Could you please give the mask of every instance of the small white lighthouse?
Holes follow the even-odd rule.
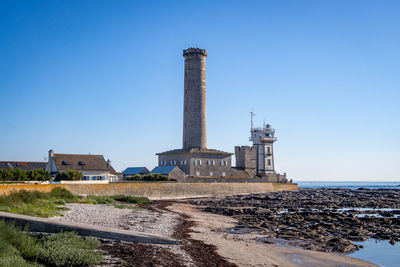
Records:
[[[274,136],[275,134],[275,130],[271,128],[270,124],[265,125],[261,128],[257,128],[253,127],[253,117],[255,113],[251,112],[251,136],[249,140],[253,142],[253,146],[256,148],[257,158],[257,168],[256,166],[258,176],[266,176],[267,174],[271,174],[275,173],[274,162],[273,143],[278,139]]]

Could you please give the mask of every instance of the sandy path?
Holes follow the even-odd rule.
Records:
[[[190,234],[193,239],[202,241],[207,244],[216,245],[218,253],[229,261],[240,266],[272,266],[270,267],[282,266],[379,266],[374,264],[361,260],[345,256],[329,253],[306,250],[300,248],[290,247],[284,247],[273,244],[266,244],[255,241],[255,237],[263,237],[254,233],[238,235],[232,234],[221,231],[224,229],[236,226],[237,221],[230,217],[214,214],[202,212],[192,205],[181,203],[174,203],[167,208],[175,212],[188,215],[195,222],[195,226],[191,229],[195,232]]]

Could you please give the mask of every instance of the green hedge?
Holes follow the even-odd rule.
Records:
[[[46,171],[42,169],[36,169],[27,171],[19,169],[0,169],[0,181],[47,181],[51,179],[50,174]]]
[[[129,181],[176,181],[176,179],[170,178],[168,176],[157,173],[153,173],[149,174],[143,175],[138,174],[131,176],[126,177],[126,180]]]
[[[82,180],[83,176],[81,172],[74,170],[65,170],[67,171],[63,171],[59,173],[58,173],[55,179],[55,181],[59,181],[63,180],[68,181],[77,181]]]

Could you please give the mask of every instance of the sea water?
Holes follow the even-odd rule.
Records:
[[[400,266],[400,244],[391,245],[388,240],[380,240],[370,239],[363,242],[354,242],[354,243],[365,247],[348,255],[352,257],[361,259],[386,267],[391,267]]]
[[[351,189],[355,190],[360,188],[377,189],[399,189],[400,191],[400,182],[338,182],[330,181],[332,182],[311,181],[295,181],[295,183],[298,183],[299,187],[302,188],[344,188]]]
[[[354,242],[354,243],[365,247],[348,255],[352,257],[364,260],[386,267],[400,267],[400,244],[391,245],[388,240],[380,240],[370,239],[363,242]],[[377,189],[396,189],[400,190],[400,182],[331,182],[309,181],[298,181],[299,188],[345,188],[355,190],[360,188]]]

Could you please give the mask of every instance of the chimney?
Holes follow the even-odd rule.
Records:
[[[111,166],[111,162],[109,158],[106,162],[108,166]]]

